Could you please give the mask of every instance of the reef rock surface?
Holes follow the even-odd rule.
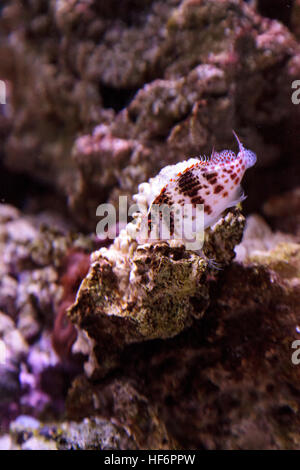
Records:
[[[296,449],[300,447],[299,432],[300,414],[299,361],[293,362],[294,341],[300,340],[300,246],[297,237],[278,232],[273,233],[261,217],[253,216],[248,219],[242,243],[236,247],[237,260],[212,276],[200,270],[196,292],[191,300],[189,291],[185,291],[186,305],[181,311],[191,310],[189,322],[170,332],[162,318],[156,322],[156,340],[153,334],[153,325],[137,335],[137,323],[144,318],[134,316],[134,305],[130,312],[127,303],[121,317],[113,310],[121,306],[117,296],[106,296],[106,273],[113,271],[104,253],[97,254],[89,275],[82,285],[75,305],[71,310],[71,316],[90,334],[90,360],[86,373],[89,378],[76,379],[69,393],[67,410],[70,418],[79,420],[87,416],[106,416],[116,419],[120,412],[120,398],[114,391],[126,383],[134,401],[135,392],[144,393],[147,399],[157,410],[169,434],[182,449]],[[148,284],[154,273],[164,272],[166,263],[162,262],[162,271],[154,269],[150,260],[144,277],[139,277],[139,289]],[[115,366],[115,373],[105,380],[92,375],[98,367],[98,372]],[[183,269],[187,261],[186,256],[173,260],[174,251],[170,250],[169,265],[175,264]],[[176,270],[171,279],[167,276],[161,290],[172,281],[177,284]],[[146,255],[153,261],[157,258],[154,250]],[[125,403],[122,416],[130,420]],[[132,259],[132,266],[139,259],[141,255],[135,254]],[[180,295],[174,288],[173,295],[176,303]],[[117,287],[121,285],[120,275],[115,277]],[[107,343],[108,330],[111,335],[111,347]],[[203,304],[203,291],[210,301]],[[115,352],[123,349],[116,362]],[[163,303],[156,309],[160,312],[164,307]],[[88,295],[93,303],[88,306]],[[98,281],[98,290],[92,289]],[[144,297],[136,299],[142,304]],[[177,324],[172,315],[172,321],[173,326]],[[149,309],[156,305],[150,302]],[[126,323],[126,313],[130,319]],[[153,291],[151,299],[156,298]],[[193,257],[187,260],[195,262]]]
[[[300,52],[296,37],[298,2],[294,2],[291,30],[279,21],[262,16],[264,9],[240,0],[183,0],[111,1],[106,5],[95,0],[58,0],[23,3],[16,0],[4,1],[0,22],[0,76],[11,84],[9,113],[1,119],[3,129],[11,129],[3,143],[5,147],[4,166],[13,171],[21,171],[48,184],[66,197],[74,219],[82,226],[94,231],[96,207],[106,200],[116,201],[119,194],[134,195],[139,184],[156,175],[162,167],[199,154],[210,154],[214,145],[216,150],[232,146],[232,128],[240,132],[247,148],[253,149],[260,157],[256,176],[249,177],[249,188],[256,183],[256,192],[249,195],[249,206],[257,209],[261,199],[294,185],[299,172],[298,141],[294,136],[299,134],[299,108],[291,102],[292,84],[300,75]],[[292,170],[283,180],[282,169],[288,165]],[[281,165],[271,166],[280,160]]]
[[[6,81],[7,105],[0,107],[0,449],[300,449],[300,249],[299,156],[300,106],[292,103],[293,81],[300,79],[299,0],[293,1],[288,13],[283,0],[273,2],[232,0],[112,0],[106,3],[93,0],[3,0],[0,10],[0,79]],[[237,131],[246,147],[258,153],[258,163],[245,178],[245,218],[239,206],[224,213],[216,225],[206,232],[203,252],[200,256],[177,243],[137,244],[124,229],[111,245],[95,239],[96,207],[103,202],[117,203],[119,195],[133,196],[141,183],[156,175],[162,167],[217,149],[232,148],[232,129]],[[68,212],[70,224],[60,217]],[[17,183],[26,179],[27,189]]]
[[[102,370],[113,365],[117,354],[122,351],[125,345],[157,338],[171,338],[193,324],[193,318],[201,318],[209,304],[209,294],[207,278],[214,269],[210,267],[209,260],[185,249],[184,245],[173,247],[165,242],[138,245],[124,229],[110,247],[101,249],[93,254],[90,271],[80,286],[75,303],[69,311],[71,320],[86,333],[80,335],[77,344],[78,350],[86,353],[88,347],[85,342],[90,341],[90,359],[88,367],[88,375],[93,375],[98,367]],[[215,263],[222,263],[223,267],[231,261],[234,256],[234,246],[241,240],[244,224],[244,218],[238,209],[231,211],[207,232],[203,251],[208,253]]]

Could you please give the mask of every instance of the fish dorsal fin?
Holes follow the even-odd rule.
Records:
[[[237,141],[239,148],[239,152],[240,152],[246,149],[244,147],[243,145],[240,141],[238,136],[237,135],[233,129],[232,131]]]
[[[244,147],[235,131],[233,129],[232,131],[237,141],[239,149],[238,154],[237,154],[231,150],[224,150],[220,152],[215,151],[214,146],[210,156],[203,155],[198,157],[199,163],[203,164],[204,165],[211,165],[221,163],[226,163],[224,164],[231,162],[240,156],[244,155],[246,151],[245,147]]]
[[[206,155],[202,155],[202,156],[197,157],[200,163],[205,164],[207,165],[211,163],[211,157],[210,157]]]

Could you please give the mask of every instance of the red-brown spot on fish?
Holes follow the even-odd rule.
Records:
[[[217,194],[221,192],[224,188],[222,185],[217,185],[214,189],[214,194]]]

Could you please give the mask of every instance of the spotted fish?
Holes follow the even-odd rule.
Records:
[[[204,229],[213,225],[218,221],[224,211],[244,200],[245,196],[241,186],[241,181],[246,170],[254,165],[256,161],[256,154],[250,150],[246,149],[240,141],[237,135],[233,132],[238,144],[239,150],[237,154],[230,150],[224,150],[220,152],[213,151],[210,157],[191,158],[185,161],[165,167],[155,178],[151,178],[148,185],[140,185],[139,191],[146,201],[148,209],[148,218],[149,230],[151,226],[151,210],[154,205],[165,205],[171,207],[175,204],[184,207],[187,203],[195,207],[199,204],[203,204],[204,214]],[[171,236],[173,223],[171,219]]]

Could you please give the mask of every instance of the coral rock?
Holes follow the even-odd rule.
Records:
[[[116,365],[121,351],[129,344],[157,338],[168,338],[176,335],[192,324],[194,318],[201,318],[209,304],[209,295],[206,277],[211,270],[206,259],[191,251],[185,250],[184,246],[171,246],[165,242],[139,245],[123,230],[109,249],[103,248],[93,253],[90,271],[80,286],[76,301],[69,311],[70,317],[79,328],[85,331],[85,339],[89,342],[89,346],[83,346],[83,353],[89,352],[95,367],[88,366],[88,374],[92,375],[96,366],[96,375],[102,375],[106,370]],[[234,247],[241,239],[244,223],[244,219],[238,209],[230,211],[208,233],[204,251],[224,266],[230,262],[234,256]],[[81,334],[80,341],[84,344],[84,339]]]

